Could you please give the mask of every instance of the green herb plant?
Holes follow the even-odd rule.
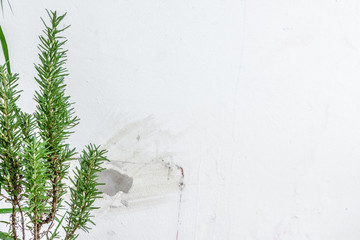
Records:
[[[65,65],[67,58],[67,50],[64,50],[65,38],[61,35],[68,27],[59,27],[66,14],[58,16],[57,12],[47,11],[51,22],[47,24],[43,21],[45,28],[41,37],[40,35],[39,55],[40,63],[35,66],[37,73],[36,81],[39,86],[39,90],[35,92],[36,110],[33,114],[24,113],[17,104],[21,91],[17,90],[18,75],[11,72],[8,50],[5,37],[0,27],[0,39],[6,63],[0,67],[0,197],[3,204],[9,204],[9,208],[0,208],[0,213],[9,215],[9,222],[3,222],[8,231],[0,231],[0,239],[50,239],[61,238],[67,240],[78,238],[77,229],[86,231],[90,230],[89,223],[93,224],[91,211],[98,208],[94,206],[94,201],[101,196],[101,192],[96,188],[99,184],[97,176],[103,169],[102,164],[107,161],[106,151],[97,146],[90,144],[83,150],[79,160],[80,165],[73,170],[73,178],[69,177],[69,167],[70,161],[75,159],[76,149],[69,146],[67,140],[72,133],[72,129],[79,123],[79,119],[75,116],[73,106],[65,92],[66,85],[64,81],[68,73]],[[70,196],[68,201],[63,200],[70,184]],[[64,183],[68,179],[69,184]]]

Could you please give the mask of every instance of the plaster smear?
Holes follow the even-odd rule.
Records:
[[[160,130],[151,116],[139,121],[130,123],[119,130],[115,132],[103,146],[103,148],[107,149],[110,162],[106,165],[106,169],[99,177],[100,182],[106,183],[99,188],[105,195],[102,201],[103,206],[101,211],[105,211],[117,209],[120,210],[126,207],[128,212],[129,209],[146,208],[159,203],[167,201],[167,195],[178,195],[183,186],[183,172],[182,168],[173,162],[175,154],[168,149],[168,144],[173,141],[174,137],[167,131]]]

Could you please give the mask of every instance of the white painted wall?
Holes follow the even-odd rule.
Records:
[[[80,239],[175,240],[178,232],[178,239],[221,240],[360,240],[360,2],[355,0],[140,0],[87,1],[83,0],[55,0],[29,1],[12,1],[14,16],[7,8],[1,22],[9,43],[13,71],[19,72],[23,90],[22,106],[31,112],[35,107],[31,100],[35,87],[33,64],[37,59],[37,38],[42,28],[39,16],[45,16],[45,8],[68,12],[66,23],[73,25],[68,31],[69,65],[68,93],[72,95],[78,115],[82,120],[70,142],[80,149],[90,141],[107,146],[112,163],[106,166],[133,177],[135,183],[129,193],[106,197],[99,205],[103,205],[96,218],[97,225],[89,235],[83,234]],[[183,166],[185,174],[185,188],[180,192],[181,175],[175,165]],[[170,172],[161,160],[172,163]],[[182,202],[179,209],[180,194]]]

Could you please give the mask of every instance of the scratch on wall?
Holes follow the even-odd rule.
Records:
[[[180,239],[179,238],[179,233],[181,222],[181,213],[182,197],[182,193],[184,186],[184,179],[185,177],[183,168],[177,165],[176,164],[177,170],[178,168],[181,172],[181,182],[179,183],[180,191],[179,197],[178,210],[178,217],[177,222],[178,226],[177,227],[176,240]]]

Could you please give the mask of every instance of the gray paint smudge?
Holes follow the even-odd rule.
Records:
[[[99,182],[106,184],[98,187],[99,190],[110,196],[114,196],[119,192],[129,193],[130,190],[133,184],[133,178],[112,169],[107,169],[105,170],[99,174]]]

